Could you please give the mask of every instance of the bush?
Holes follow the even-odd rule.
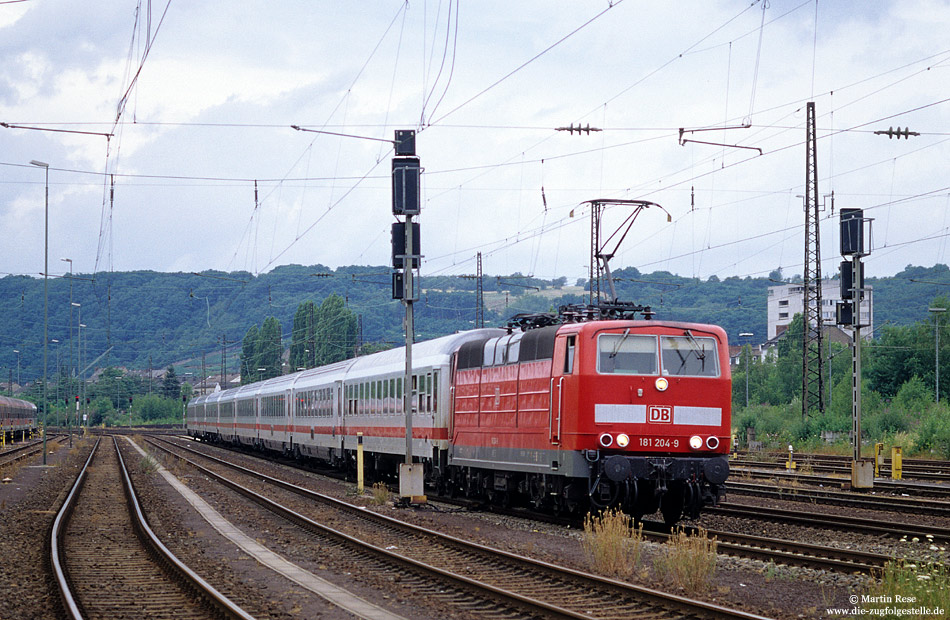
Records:
[[[594,570],[603,574],[621,576],[629,575],[639,563],[643,538],[643,528],[642,523],[633,531],[631,517],[616,509],[606,511],[599,515],[588,514],[585,519],[582,546]]]
[[[661,579],[667,580],[691,593],[701,592],[707,588],[715,572],[717,543],[715,538],[708,538],[706,530],[699,528],[694,536],[687,535],[682,529],[678,529],[663,546],[663,548],[654,559],[654,569]]]
[[[932,454],[938,458],[950,459],[950,419],[947,414],[945,406],[931,408],[925,416],[923,422],[917,430],[917,438],[913,448],[917,451]]]

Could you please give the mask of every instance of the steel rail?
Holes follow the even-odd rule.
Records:
[[[719,514],[756,519],[767,519],[795,524],[851,531],[858,529],[868,532],[883,534],[893,537],[918,537],[925,538],[929,536],[936,540],[950,541],[950,528],[862,518],[843,515],[830,515],[817,513],[805,514],[800,511],[736,504],[729,502],[705,509],[712,514]]]
[[[899,497],[878,497],[874,498],[848,493],[795,488],[777,488],[773,485],[761,485],[739,482],[728,482],[727,492],[743,495],[752,495],[794,501],[804,501],[864,508],[876,510],[922,513],[940,516],[950,516],[950,503],[942,501]]]

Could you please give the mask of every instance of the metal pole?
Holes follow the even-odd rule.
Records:
[[[852,352],[853,369],[852,378],[853,455],[855,463],[861,460],[861,362],[860,339],[860,311],[861,305],[860,301],[863,291],[855,285],[853,300],[853,329]],[[855,254],[853,258],[853,273],[860,273],[861,266],[860,255]]]
[[[935,401],[939,404],[939,313],[946,312],[946,308],[931,307],[927,310],[934,314],[935,330]]]
[[[30,164],[45,168],[45,190],[44,213],[44,356],[43,405],[43,453],[42,464],[47,465],[47,435],[46,428],[48,424],[48,307],[48,197],[49,193],[48,184],[48,163],[31,160]]]
[[[406,324],[405,333],[405,372],[404,403],[406,434],[406,464],[411,466],[413,461],[412,442],[412,344],[414,337],[414,319],[413,304],[414,288],[412,268],[413,258],[412,215],[406,215],[405,228],[405,255],[403,259],[404,285],[404,301],[406,310],[405,319]]]
[[[746,338],[745,363],[746,368],[745,369],[745,405],[747,409],[749,405],[749,359],[751,351],[748,338],[750,338],[755,334],[750,332],[739,333],[740,338]]]

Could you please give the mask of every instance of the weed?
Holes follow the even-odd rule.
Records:
[[[700,592],[706,589],[715,571],[717,542],[715,538],[709,539],[705,529],[699,528],[692,537],[681,529],[677,530],[663,546],[663,549],[654,557],[654,568],[660,579],[669,580],[675,585],[684,589],[688,592]]]
[[[946,609],[950,608],[950,569],[946,564],[939,562],[925,562],[915,563],[904,560],[889,561],[877,576],[881,579],[873,593],[881,602],[874,602],[867,606],[872,609],[894,607],[894,600],[913,601],[904,611],[912,609],[931,610],[938,608]],[[907,615],[906,618],[924,618],[933,616],[917,615]]]
[[[390,494],[387,485],[383,482],[375,482],[372,487],[372,503],[376,505],[384,505],[389,499]]]
[[[152,475],[158,470],[159,464],[154,457],[149,454],[147,454],[140,459],[139,466],[141,472],[146,475]]]
[[[642,524],[633,530],[631,517],[618,510],[608,510],[598,515],[588,514],[585,519],[582,546],[594,570],[604,574],[622,576],[631,574],[640,560],[642,542],[643,542]]]

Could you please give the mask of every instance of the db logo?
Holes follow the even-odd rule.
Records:
[[[648,422],[654,423],[672,424],[672,407],[668,406],[650,406],[648,410]]]

